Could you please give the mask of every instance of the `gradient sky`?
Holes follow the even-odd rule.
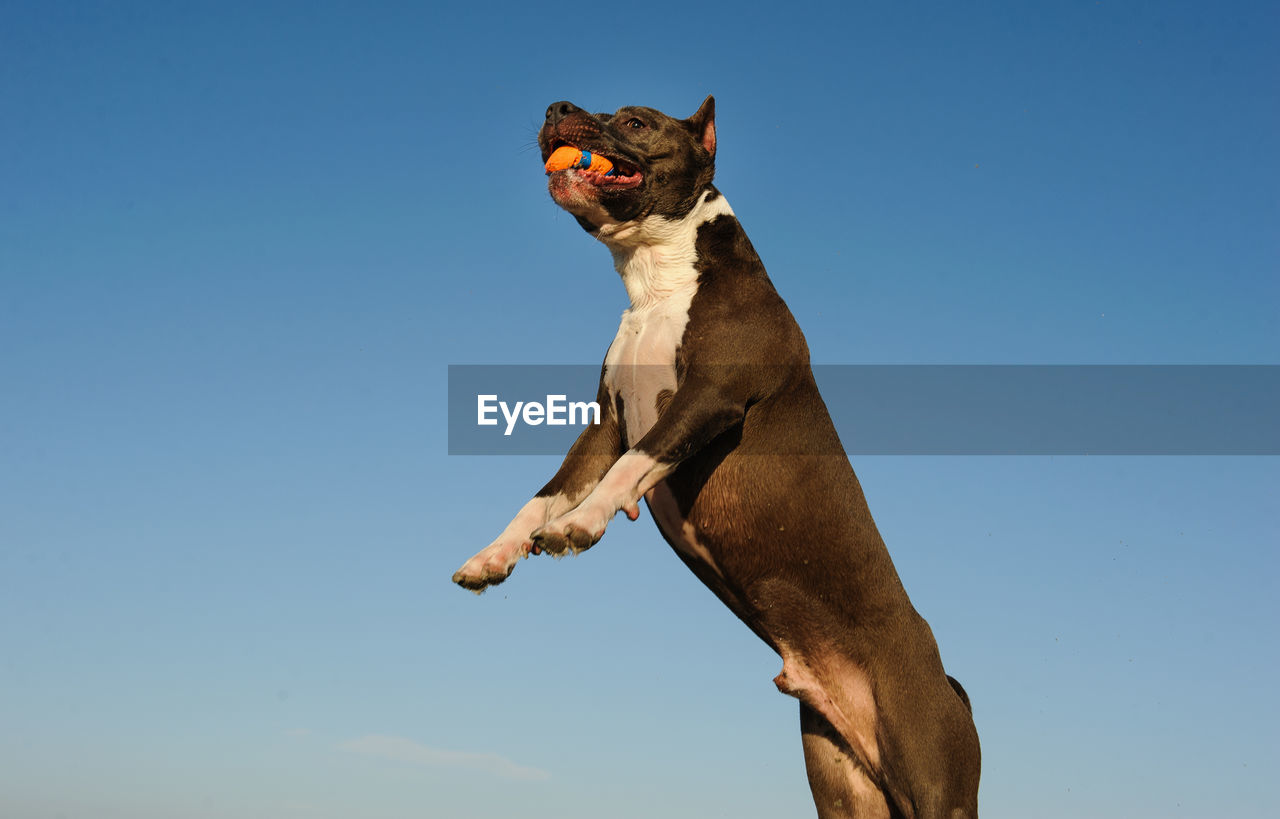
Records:
[[[7,3],[0,11],[0,817],[18,819],[344,819],[348,817],[766,817],[811,815],[794,703],[771,685],[780,663],[674,557],[649,520],[616,519],[598,547],[577,559],[525,561],[507,584],[477,598],[449,584],[454,568],[493,538],[557,465],[554,457],[448,457],[444,421],[447,364],[598,363],[626,303],[607,253],[549,201],[533,138],[547,103],[565,98],[596,111],[638,102],[688,116],[709,92],[718,100],[718,179],[822,363],[1280,364],[1279,14],[1274,3],[1088,3],[688,4],[553,8],[544,4],[116,3]],[[971,693],[985,756],[981,803],[985,817],[1203,817],[1276,815],[1280,461],[1259,457],[879,457],[854,459],[872,508],[914,603],[931,622],[947,666]]]

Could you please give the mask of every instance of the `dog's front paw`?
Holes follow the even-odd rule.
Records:
[[[589,548],[601,539],[612,515],[608,513],[602,508],[584,504],[554,519],[532,533],[531,537],[533,550],[543,550],[553,555],[563,555],[568,549],[579,553]]]
[[[478,592],[483,591],[486,587],[503,582],[512,572],[517,562],[527,556],[532,544],[528,539],[522,540],[514,538],[500,538],[468,560],[452,577],[452,581],[465,588]]]

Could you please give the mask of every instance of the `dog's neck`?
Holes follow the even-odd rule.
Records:
[[[733,212],[723,195],[710,190],[704,192],[690,213],[678,220],[652,215],[628,222],[604,226],[596,235],[611,251],[615,266],[627,290],[632,309],[641,309],[662,301],[677,293],[686,294],[696,288],[698,272],[695,266],[697,233],[700,226],[722,215],[732,216]]]

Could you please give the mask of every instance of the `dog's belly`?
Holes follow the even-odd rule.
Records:
[[[647,492],[646,498],[650,511],[654,518],[655,522],[670,544],[687,557],[704,564],[723,580],[724,575],[707,545],[699,540],[696,529],[693,524],[682,515],[671,489],[664,482]]]
[[[623,422],[624,446],[633,447],[652,428],[666,402],[677,388],[675,360],[688,320],[688,312],[693,293],[691,288],[670,295],[649,305],[624,311],[618,332],[606,356],[605,382],[615,403],[621,398],[621,418]]]

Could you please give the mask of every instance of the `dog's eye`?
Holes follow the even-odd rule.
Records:
[[[625,124],[628,128],[637,129],[642,129],[646,127],[644,122],[637,118],[632,117]]]

